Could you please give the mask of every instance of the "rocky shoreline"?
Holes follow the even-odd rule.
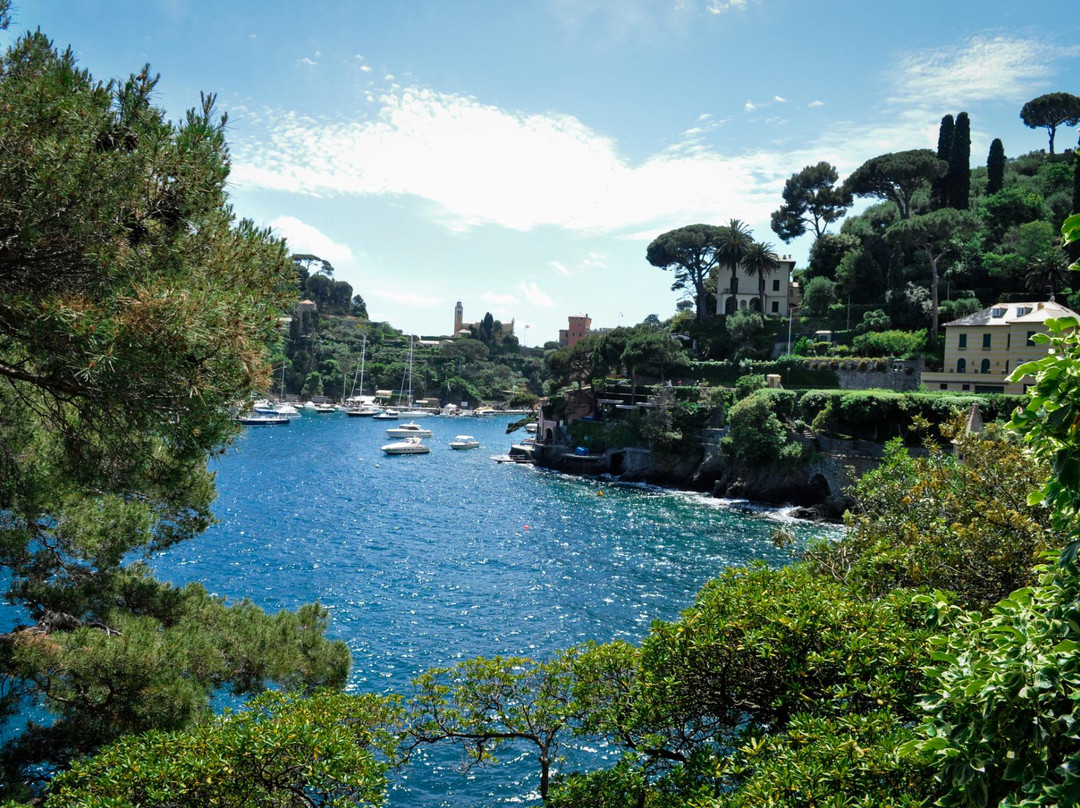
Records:
[[[844,493],[859,475],[875,465],[880,455],[879,447],[860,447],[857,453],[849,445],[846,452],[815,452],[813,461],[787,466],[776,463],[768,467],[752,468],[724,457],[716,440],[709,440],[697,457],[659,454],[644,448],[618,448],[595,454],[577,455],[567,446],[537,444],[532,451],[533,462],[543,467],[574,474],[596,475],[607,474],[625,482],[640,482],[711,494],[716,497],[745,500],[774,507],[791,507],[793,517],[816,521],[838,523],[854,501]]]

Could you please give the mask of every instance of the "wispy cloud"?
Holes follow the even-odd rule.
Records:
[[[635,165],[626,160],[615,142],[570,116],[556,114],[528,115],[482,104],[477,99],[420,89],[402,89],[383,96],[373,119],[341,123],[270,111],[260,117],[270,128],[265,137],[234,142],[233,183],[318,196],[413,196],[435,203],[434,218],[450,230],[465,230],[488,223],[524,231],[547,225],[578,231],[603,232],[667,224],[688,218],[767,215],[788,172],[790,153],[775,159],[758,152],[730,157],[680,143]]]
[[[748,0],[709,0],[706,5],[706,11],[712,14],[718,15],[734,9],[742,9],[746,7]]]
[[[748,100],[744,105],[744,111],[754,111],[757,107],[752,101]]]
[[[307,68],[313,68],[317,66],[318,62],[310,58],[305,56],[297,60],[296,63],[299,66]]]
[[[774,95],[774,101],[778,103],[787,103],[788,99],[785,98],[779,95]]]
[[[549,308],[553,306],[554,302],[546,293],[541,290],[535,282],[527,282],[523,281],[519,283],[518,288],[526,299],[531,303],[544,308]]]
[[[954,45],[904,54],[891,76],[894,89],[888,100],[900,104],[949,109],[973,102],[1000,100],[1013,101],[1026,100],[1035,86],[1043,85],[1052,74],[1056,62],[1080,52],[1077,47],[1063,47],[1038,39],[1028,39],[1005,36],[975,36],[959,47]]]
[[[814,100],[808,104],[808,107],[813,108],[824,106],[825,102],[818,100]]]
[[[280,216],[270,223],[271,228],[280,236],[285,238],[292,253],[300,254],[305,253],[316,255],[333,263],[346,263],[352,260],[353,256],[351,249],[346,245],[335,242],[316,228],[292,216]]]

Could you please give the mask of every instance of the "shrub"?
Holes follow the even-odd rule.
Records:
[[[728,437],[730,441],[726,443],[734,457],[750,465],[764,465],[775,461],[785,443],[786,431],[775,413],[769,391],[761,390],[738,402],[732,407],[728,415]]]
[[[913,332],[896,330],[876,332],[871,332],[857,336],[853,340],[852,346],[856,355],[870,357],[887,357],[910,358],[920,353],[926,347],[927,333],[925,329]]]

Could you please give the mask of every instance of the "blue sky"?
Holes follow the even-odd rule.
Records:
[[[1018,113],[1024,101],[1048,91],[1080,92],[1080,16],[1072,3],[927,0],[886,3],[869,0],[311,0],[305,3],[253,0],[15,0],[14,21],[4,40],[38,26],[99,79],[123,77],[149,63],[161,76],[157,101],[177,118],[206,91],[217,93],[219,109],[228,113],[233,162],[232,195],[236,212],[285,236],[294,251],[321,254],[365,299],[372,317],[418,334],[449,333],[457,299],[471,321],[491,310],[531,346],[556,338],[568,315],[588,313],[597,327],[636,323],[652,312],[667,318],[677,302],[669,274],[645,262],[645,246],[659,233],[689,223],[746,220],[757,236],[804,264],[810,240],[784,245],[767,225],[786,178],[808,164],[829,160],[845,174],[879,152],[934,146],[941,116],[967,110],[972,119],[972,164],[983,164],[990,140],[1000,136],[1010,157],[1047,146],[1045,132],[1024,128]],[[1058,149],[1076,144],[1075,130],[1058,133]]]

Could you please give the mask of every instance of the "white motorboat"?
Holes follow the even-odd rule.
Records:
[[[346,412],[347,416],[352,417],[377,417],[382,411],[381,409],[373,405],[364,405],[347,409]]]
[[[374,415],[372,419],[379,420],[398,420],[399,417],[397,412],[392,410],[382,410]]]
[[[337,412],[336,408],[333,404],[324,403],[314,405],[314,412],[317,414],[327,414]]]
[[[291,418],[301,416],[296,407],[286,402],[273,402],[266,399],[261,399],[254,402],[252,406],[255,412],[259,414],[283,416]]]
[[[531,423],[525,424],[524,428],[527,433],[536,433],[537,429],[537,423],[533,422]]]
[[[408,422],[396,427],[387,428],[386,432],[389,437],[432,437],[432,431],[412,422]]]
[[[458,435],[448,444],[452,449],[457,450],[471,449],[480,447],[480,443],[475,437],[467,435]]]
[[[430,452],[430,447],[422,443],[421,438],[413,436],[399,441],[390,443],[382,446],[380,450],[389,455],[416,454],[424,454]]]
[[[287,416],[268,413],[255,412],[237,416],[237,421],[243,425],[252,426],[286,426],[290,424],[290,420]]]

